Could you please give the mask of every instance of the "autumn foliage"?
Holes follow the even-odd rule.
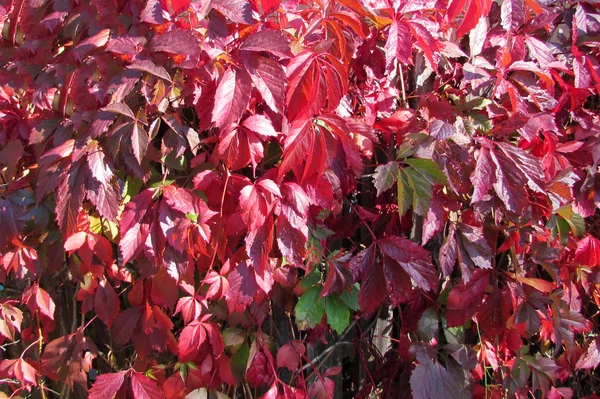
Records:
[[[14,396],[115,398],[347,398],[580,397],[598,392],[600,273],[600,4],[594,1],[488,0],[196,0],[0,0],[0,390]],[[386,335],[376,332],[384,319],[389,323]]]

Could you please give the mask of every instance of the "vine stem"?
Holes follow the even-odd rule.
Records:
[[[43,333],[42,329],[38,310],[36,310],[36,319],[38,332],[38,336],[39,336],[38,340],[39,346],[38,344],[39,357],[41,363],[41,361],[43,348]],[[39,384],[40,388],[40,394],[42,398],[42,399],[46,399],[47,398],[45,390],[45,380],[43,376],[40,376],[40,380]]]
[[[219,223],[217,231],[216,243],[211,261],[208,269],[211,270],[213,267],[215,260],[218,248],[218,240],[222,225],[223,211],[224,202],[230,175],[229,169],[225,168],[226,176],[224,187],[222,193],[219,212]]]

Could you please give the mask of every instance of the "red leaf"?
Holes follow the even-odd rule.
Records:
[[[600,265],[600,241],[591,235],[588,235],[577,243],[577,248],[575,256],[575,260],[580,264],[592,267]]]
[[[484,298],[484,294],[488,284],[489,276],[489,272],[478,269],[467,283],[462,283],[453,287],[448,295],[447,304],[447,311],[446,316],[449,327],[454,327],[461,326],[476,313],[477,308]]]
[[[21,326],[23,319],[23,314],[21,310],[13,306],[9,303],[4,303],[0,304],[0,337],[2,336],[10,340],[15,340],[15,331],[21,332]],[[2,339],[0,339],[1,343]]]
[[[148,223],[145,219],[148,212],[152,210],[151,206],[154,190],[148,189],[143,191],[136,196],[126,205],[121,217],[120,225],[121,239],[119,244],[123,257],[123,265],[136,257],[139,253],[148,236]]]
[[[384,255],[402,268],[415,282],[418,287],[426,291],[428,291],[436,288],[438,275],[432,263],[430,253],[413,242],[403,237],[387,237],[380,240],[378,243]]]
[[[56,192],[56,219],[63,232],[63,236],[68,236],[77,231],[77,218],[79,213],[79,209],[85,196],[86,168],[84,168],[81,162],[73,163]]]
[[[596,368],[600,363],[600,339],[597,338],[589,342],[588,346],[585,353],[581,356],[577,362],[575,367],[577,370],[586,369],[590,370]]]
[[[123,384],[126,375],[129,371],[118,371],[120,372],[99,375],[89,391],[89,399],[101,399],[114,398],[119,390]]]
[[[96,290],[94,306],[99,319],[101,320],[110,328],[114,319],[116,318],[120,310],[120,301],[111,284],[103,277],[100,281]]]
[[[176,307],[175,314],[181,313],[185,324],[188,324],[193,321],[198,319],[202,313],[203,309],[207,308],[207,303],[199,297],[186,296],[179,299]]]
[[[82,330],[78,329],[76,333],[61,337],[52,341],[45,346],[41,361],[41,369],[45,375],[55,380],[61,381],[73,388],[74,383],[78,383],[81,387],[86,388],[88,379],[87,373],[91,370],[93,360],[97,355],[97,347],[90,339],[84,336]]]
[[[130,340],[133,332],[138,323],[142,314],[143,308],[142,306],[138,306],[126,309],[117,316],[114,321],[113,332],[113,336],[116,342],[123,344]]]
[[[504,29],[508,31],[514,31],[520,27],[525,21],[525,10],[523,0],[508,0],[502,2],[501,9],[501,24]]]
[[[309,388],[308,392],[308,396],[312,398],[314,397],[317,399],[332,399],[334,394],[335,388],[335,384],[333,380],[329,378],[325,377],[318,377],[315,381]]]
[[[236,23],[251,25],[253,22],[251,10],[250,5],[251,4],[244,0],[212,0],[211,3],[212,7],[228,18],[232,21]]]
[[[110,33],[110,29],[105,29],[87,38],[81,42],[76,46],[74,50],[74,54],[79,60],[83,59],[85,55],[91,51],[100,47],[104,46],[108,41]]]
[[[37,385],[37,380],[36,378],[38,374],[35,368],[28,363],[22,359],[7,359],[0,362],[0,377],[9,379],[10,378],[14,378],[21,382],[24,386],[31,385]]]
[[[158,35],[154,35],[150,43],[149,48],[153,51],[163,51],[172,54],[186,56],[195,56],[200,52],[200,48],[197,36],[191,31],[179,29],[173,29]]]
[[[258,52],[268,52],[276,56],[283,58],[289,58],[291,55],[289,44],[283,33],[284,32],[266,29],[247,36],[238,49],[242,50]]]
[[[224,346],[220,332],[219,326],[213,323],[205,321],[211,315],[207,315],[199,320],[189,323],[182,331],[179,338],[178,347],[178,354],[180,361],[184,362],[189,361],[193,361],[200,352],[202,346],[209,343],[212,349],[211,353],[213,357],[217,358],[224,352]]]
[[[212,115],[212,120],[218,128],[223,129],[240,119],[249,101],[252,87],[248,72],[242,69],[231,67],[223,74],[216,91],[214,107]]]
[[[33,283],[32,285],[26,288],[23,292],[21,301],[29,308],[32,315],[36,315],[36,311],[54,321],[55,303],[49,294],[36,283]]]
[[[294,340],[283,345],[278,351],[276,360],[278,367],[287,367],[290,371],[294,372],[298,370],[300,366],[302,356],[306,353],[306,348],[304,344],[300,341]]]
[[[460,398],[462,390],[457,382],[451,374],[441,365],[437,362],[433,361],[428,361],[418,365],[413,371],[410,380],[410,384],[414,399],[419,399],[438,398],[443,399]]]
[[[386,62],[386,69],[391,70],[394,60],[397,59],[401,63],[406,64],[411,56],[412,54],[412,48],[413,40],[411,32],[407,24],[402,21],[394,20],[390,26],[389,32],[385,46]]]
[[[482,16],[488,15],[491,5],[491,0],[469,0],[469,5],[459,27],[456,32],[456,36],[457,40],[465,34],[470,32],[477,24]],[[461,4],[454,10],[457,10],[455,15],[461,10],[465,2],[465,1],[455,0],[453,3]]]
[[[271,211],[277,199],[281,197],[280,191],[277,185],[270,179],[262,179],[253,184],[249,184],[240,191],[239,201],[242,218],[247,226],[249,231],[255,231],[263,225],[268,215]]]
[[[242,57],[242,61],[251,78],[252,82],[260,93],[263,99],[269,108],[275,112],[280,113],[282,112],[285,99],[287,80],[286,75],[280,64],[275,61],[257,54],[250,54],[252,55]]]
[[[157,383],[143,374],[131,370],[130,377],[131,391],[133,395],[133,398],[140,399],[164,399],[165,396],[158,386]]]

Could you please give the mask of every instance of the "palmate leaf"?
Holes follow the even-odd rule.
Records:
[[[406,238],[390,236],[380,239],[366,249],[360,252],[350,260],[350,269],[356,278],[361,280],[361,287],[359,295],[359,302],[362,312],[366,314],[372,313],[383,303],[390,302],[395,306],[407,301],[411,296],[414,287],[419,288],[425,291],[429,291],[437,288],[437,272],[432,262],[430,253]]]

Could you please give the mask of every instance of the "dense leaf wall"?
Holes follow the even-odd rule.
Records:
[[[393,397],[582,397],[600,389],[594,370],[600,361],[597,317],[600,300],[600,183],[599,56],[600,12],[597,2],[518,0],[370,0],[364,1],[190,0],[1,0],[0,5],[0,289],[0,377],[6,394],[102,398],[260,397],[265,398]]]

